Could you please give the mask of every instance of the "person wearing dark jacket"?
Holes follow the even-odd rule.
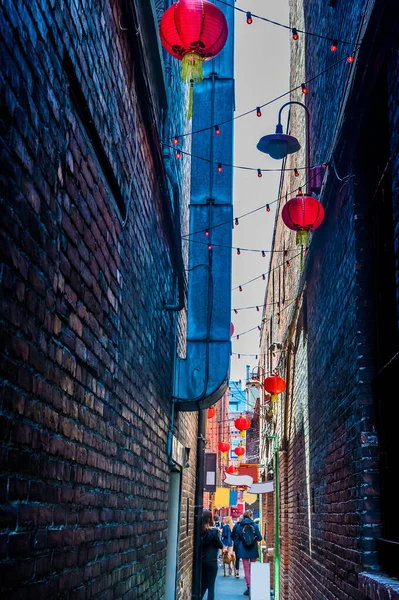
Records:
[[[219,530],[213,527],[213,522],[212,513],[205,509],[202,516],[201,554],[202,562],[201,599],[208,589],[208,600],[215,600],[215,584],[218,568],[218,562],[217,562],[219,550],[223,548]]]
[[[239,557],[243,560],[244,572],[247,585],[247,589],[244,593],[244,595],[250,595],[250,563],[255,562],[258,558],[258,544],[262,539],[262,537],[258,525],[253,520],[253,514],[251,510],[247,510],[244,514],[242,521],[239,525],[238,534],[239,542],[238,549]],[[252,540],[252,543],[248,543]]]
[[[238,520],[234,525],[231,535],[233,542],[233,548],[235,555],[235,577],[239,579],[239,563],[240,559],[239,552],[239,541],[240,543],[239,534],[239,530],[240,522],[242,521],[243,515],[241,515]]]

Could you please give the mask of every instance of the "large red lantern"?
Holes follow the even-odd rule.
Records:
[[[185,82],[190,83],[190,98],[189,117],[191,117],[193,84],[202,81],[203,77],[202,61],[211,59],[222,50],[227,40],[228,28],[226,19],[222,11],[208,0],[178,0],[165,11],[160,22],[160,39],[167,52],[182,62],[182,78]]]
[[[208,419],[212,419],[216,414],[216,408],[214,407],[209,407],[207,413],[207,417]]]
[[[236,467],[234,465],[230,465],[226,470],[226,472],[230,474],[234,474],[236,471]]]
[[[245,433],[250,427],[251,423],[249,419],[241,415],[238,419],[235,420],[234,424],[235,426],[240,432],[241,437],[245,437]]]
[[[282,212],[282,218],[285,224],[288,228],[297,232],[296,237],[296,241],[298,245],[307,246],[309,242],[309,231],[313,231],[319,227],[323,221],[324,217],[324,210],[322,205],[319,200],[310,196],[300,194],[289,200],[284,206]]]
[[[285,391],[286,387],[286,381],[282,378],[276,372],[276,374],[266,378],[264,381],[264,387],[265,391],[271,394],[271,400],[274,404],[273,403],[274,409],[274,414],[276,411],[276,404],[278,401],[278,395]]]

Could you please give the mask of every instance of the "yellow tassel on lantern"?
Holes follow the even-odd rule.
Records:
[[[183,56],[182,63],[182,80],[188,83],[200,83],[203,79],[203,60],[201,56],[195,53],[187,53]]]
[[[245,430],[241,430],[243,431],[240,431],[240,435],[243,439],[244,438],[246,433]]]
[[[309,235],[308,231],[304,230],[298,230],[296,233],[296,244],[298,245],[307,246],[309,243]]]
[[[193,108],[193,89],[194,83],[200,83],[203,79],[203,61],[202,57],[195,53],[188,53],[183,56],[182,63],[182,72],[181,76],[183,81],[190,84],[189,95],[188,115],[187,113],[188,120],[192,118]]]

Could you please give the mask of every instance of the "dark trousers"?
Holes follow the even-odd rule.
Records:
[[[238,554],[239,544],[234,544],[235,560],[235,568],[238,573],[239,570],[239,563],[240,559]]]
[[[206,562],[202,564],[202,569],[201,592],[201,598],[203,598],[208,589],[208,600],[215,600],[215,583],[217,575],[218,569],[218,565],[216,560],[211,562]]]

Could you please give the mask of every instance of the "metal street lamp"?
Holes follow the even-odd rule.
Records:
[[[278,123],[276,127],[276,133],[263,136],[257,144],[257,149],[262,152],[268,154],[273,158],[278,160],[284,158],[289,154],[297,152],[301,147],[298,140],[293,136],[283,134],[283,129],[281,121],[281,115],[284,108],[289,105],[294,104],[302,106],[306,112],[306,160],[307,180],[308,194],[310,195],[311,191],[310,180],[310,114],[306,105],[298,101],[291,101],[286,103],[280,108],[278,116]]]

